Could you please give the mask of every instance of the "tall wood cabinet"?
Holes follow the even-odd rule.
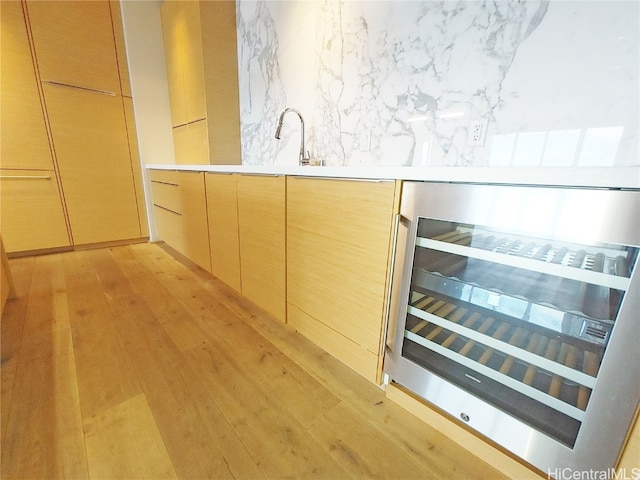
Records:
[[[388,287],[388,272],[392,242],[392,229],[394,216],[398,208],[398,188],[395,181],[378,181],[287,177],[287,313],[288,323],[321,347],[371,381],[380,382]]]
[[[63,204],[53,160],[41,99],[41,93],[32,60],[28,34],[22,4],[18,2],[3,2],[0,9],[2,25],[0,45],[1,49],[0,116],[2,123],[0,130],[0,226],[8,252],[49,248],[67,247],[71,244]]]
[[[145,238],[148,234],[129,85],[119,3],[104,1],[2,2],[2,162],[2,228],[8,252],[16,252]]]
[[[165,0],[161,8],[162,24],[176,162],[180,164],[241,164],[238,80],[235,1],[188,1]]]

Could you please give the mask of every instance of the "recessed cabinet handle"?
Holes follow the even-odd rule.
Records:
[[[385,298],[386,307],[384,313],[382,333],[382,337],[378,354],[381,358],[384,354],[387,342],[387,334],[391,316],[392,291],[393,275],[395,268],[397,253],[397,244],[400,225],[402,214],[396,213],[394,220],[392,234],[392,245],[391,256],[389,264],[388,283]]]
[[[47,175],[32,175],[34,176],[26,175],[0,175],[0,179],[4,180],[7,179],[25,179],[32,180],[30,179],[37,180],[47,180],[51,179],[51,176]]]
[[[321,176],[305,175],[290,175],[290,178],[297,179],[321,179],[326,180],[345,181],[374,183],[391,182],[396,181],[391,179],[369,178],[340,177]]]
[[[43,80],[42,84],[43,83],[53,86],[60,87],[64,87],[77,89],[91,92],[106,95],[115,97],[117,94],[113,92],[107,91],[91,88],[79,86],[58,82],[46,80]]]

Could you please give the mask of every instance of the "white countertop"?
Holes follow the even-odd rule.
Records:
[[[175,170],[249,174],[303,176],[316,177],[372,179],[392,179],[440,182],[536,185],[583,187],[603,187],[640,189],[640,166],[630,167],[564,168],[540,167],[525,168],[469,167],[386,167],[364,166],[360,167],[350,166],[343,167],[321,166],[264,166],[242,165],[196,165],[148,164],[146,169]]]

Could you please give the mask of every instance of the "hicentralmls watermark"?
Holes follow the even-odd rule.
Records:
[[[617,469],[611,468],[604,470],[575,470],[571,468],[561,468],[549,469],[547,472],[548,479],[563,480],[640,480],[640,467],[635,467],[630,469],[622,468]]]

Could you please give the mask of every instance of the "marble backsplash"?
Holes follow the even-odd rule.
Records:
[[[286,106],[300,110],[305,120],[307,146],[313,160],[329,165],[416,166],[624,166],[640,164],[638,147],[640,98],[639,59],[640,4],[636,1],[538,1],[478,1],[397,1],[313,0],[301,1],[237,0],[242,152],[244,165],[296,165],[300,143],[300,122],[296,115],[286,115],[281,141],[274,138],[279,115]]]

